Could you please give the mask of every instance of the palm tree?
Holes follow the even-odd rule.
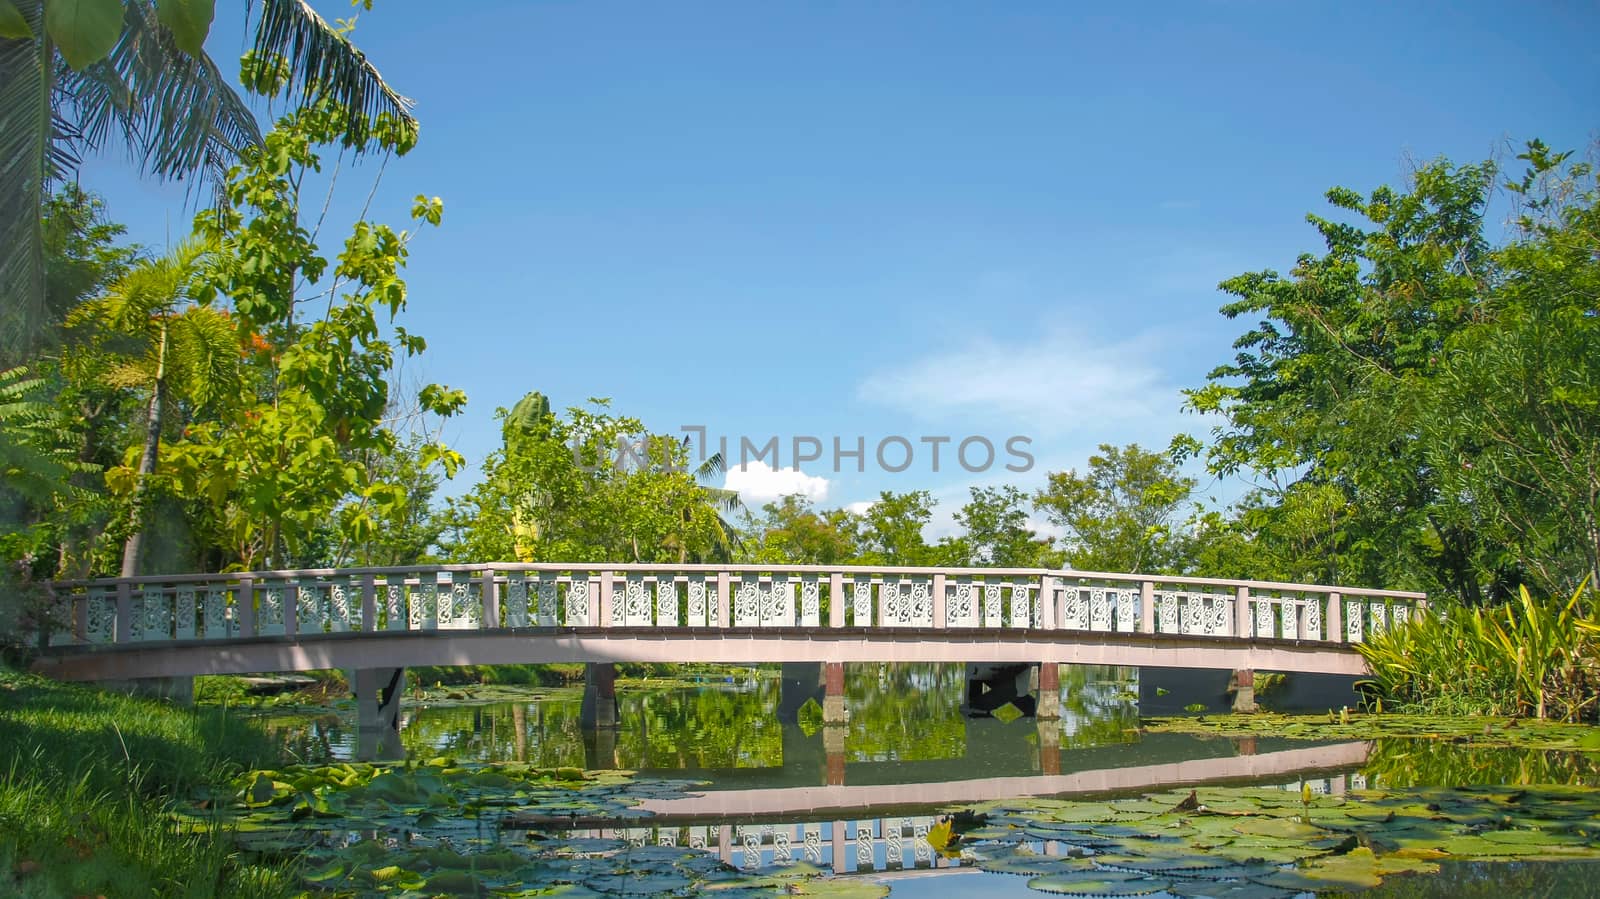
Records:
[[[743,539],[737,526],[730,521],[729,517],[744,507],[737,491],[719,487],[709,486],[706,482],[725,476],[727,471],[726,461],[721,451],[710,455],[693,472],[701,502],[711,510],[715,518],[713,561],[729,562],[744,549]]]
[[[238,394],[240,382],[240,350],[235,325],[224,312],[190,301],[198,286],[198,274],[208,252],[202,244],[190,241],[180,245],[167,256],[139,264],[112,284],[102,297],[83,303],[69,317],[69,326],[92,326],[103,332],[118,358],[106,377],[108,386],[147,391],[144,437],[139,462],[131,483],[131,532],[124,545],[121,577],[137,575],[146,521],[148,482],[155,470],[163,426],[171,395],[184,397],[199,407]]]
[[[201,48],[210,24],[185,18],[204,4],[167,3],[156,0],[0,0],[0,198],[0,352],[0,362],[28,351],[44,319],[44,269],[39,215],[50,185],[70,178],[84,155],[120,142],[146,173],[160,179],[195,178],[216,183],[241,150],[261,143],[262,135],[251,110]],[[393,91],[342,31],[323,20],[305,0],[251,0],[245,14],[254,20],[254,40],[245,82],[259,87],[271,84],[303,101],[328,98],[346,110],[345,142],[358,153],[383,144],[403,152],[414,142],[416,130],[408,99]]]

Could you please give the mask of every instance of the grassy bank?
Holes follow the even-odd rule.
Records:
[[[277,752],[260,731],[223,709],[189,709],[158,701],[68,685],[0,668],[0,894],[30,896],[278,896],[287,893],[287,878],[278,870],[252,865],[235,851],[230,834],[215,826],[184,833],[166,813],[169,803],[225,781],[244,767],[276,763]]]

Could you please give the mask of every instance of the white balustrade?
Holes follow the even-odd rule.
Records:
[[[330,571],[326,570],[110,579],[49,585],[61,606],[48,640],[52,646],[403,631],[477,631],[486,627],[493,612],[498,627],[765,628],[1061,629],[1087,632],[1354,643],[1404,625],[1426,609],[1422,594],[1213,579],[1032,570],[795,566],[501,564]]]

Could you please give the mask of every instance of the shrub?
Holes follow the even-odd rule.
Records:
[[[1535,600],[1524,586],[1516,602],[1493,609],[1456,609],[1447,614],[1423,616],[1381,634],[1372,635],[1358,647],[1374,676],[1362,684],[1370,695],[1393,707],[1428,712],[1558,717],[1571,722],[1593,716],[1600,693],[1600,666],[1596,651],[1600,644],[1600,621],[1583,611],[1587,582],[1569,600]]]

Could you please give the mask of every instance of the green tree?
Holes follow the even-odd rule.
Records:
[[[129,534],[125,540],[120,577],[139,575],[139,563],[149,510],[147,501],[151,477],[155,473],[164,423],[172,404],[181,396],[198,408],[236,397],[241,386],[239,346],[232,321],[218,310],[196,304],[193,299],[200,293],[199,272],[206,253],[203,245],[193,241],[182,244],[165,257],[138,263],[110,285],[103,296],[80,305],[69,317],[69,324],[104,331],[100,341],[113,357],[103,376],[108,387],[135,391],[145,396],[143,436],[136,469],[116,468],[117,473],[131,474],[131,481],[120,484],[130,503]]]
[[[1065,532],[1062,542],[1068,564],[1077,569],[1122,572],[1174,573],[1182,570],[1188,558],[1187,534],[1177,516],[1193,492],[1195,481],[1182,475],[1170,455],[1145,451],[1136,444],[1121,448],[1102,443],[1099,455],[1091,456],[1086,474],[1074,470],[1048,473],[1046,486],[1034,494],[1034,507]]]
[[[194,504],[209,541],[226,548],[233,563],[251,567],[327,560],[303,558],[332,519],[344,548],[368,543],[379,521],[405,505],[404,485],[371,460],[395,453],[400,438],[388,417],[394,395],[388,382],[398,353],[415,356],[426,348],[425,340],[394,322],[409,300],[402,274],[414,233],[367,221],[357,221],[332,267],[301,223],[299,186],[305,172],[319,165],[319,147],[342,139],[347,111],[327,101],[286,115],[260,148],[245,151],[246,163],[231,170],[223,205],[198,214],[195,230],[215,247],[205,281],[229,308],[241,344],[255,351],[258,369],[247,393],[212,419],[194,422],[164,450],[172,493]],[[413,399],[420,415],[449,416],[461,410],[465,394],[437,385],[425,385]],[[418,449],[418,464],[454,471],[461,458],[442,443],[430,440]],[[443,202],[418,196],[412,214],[418,225],[438,225]],[[326,311],[320,319],[302,320],[303,291],[321,300]],[[383,312],[391,333],[379,327]]]
[[[1230,278],[1221,287],[1238,298],[1222,309],[1227,316],[1260,315],[1260,323],[1237,340],[1235,362],[1215,369],[1207,386],[1188,392],[1190,407],[1224,418],[1204,456],[1217,474],[1251,473],[1262,486],[1256,516],[1283,505],[1282,528],[1252,527],[1292,569],[1321,569],[1338,581],[1446,592],[1472,603],[1511,596],[1518,581],[1533,579],[1545,590],[1567,590],[1593,563],[1595,421],[1594,234],[1592,171],[1534,143],[1524,155],[1533,171],[1510,188],[1530,201],[1506,242],[1497,247],[1485,233],[1484,212],[1495,190],[1496,163],[1457,166],[1442,160],[1418,167],[1405,189],[1381,187],[1366,196],[1338,187],[1327,199],[1349,222],[1311,216],[1326,252],[1302,255],[1287,278],[1269,270]],[[1313,518],[1325,537],[1306,540]]]
[[[1418,419],[1424,463],[1436,474],[1448,518],[1462,528],[1471,528],[1487,544],[1511,549],[1515,565],[1544,590],[1569,596],[1585,578],[1600,585],[1600,313],[1600,211],[1596,210],[1597,187],[1593,167],[1533,141],[1519,158],[1529,166],[1522,179],[1508,185],[1522,202],[1511,240],[1493,254],[1493,287],[1470,320],[1447,337],[1434,365],[1425,371],[1408,373],[1406,387]]]
[[[688,465],[688,448],[674,437],[650,434],[639,420],[610,412],[608,400],[591,400],[591,408],[573,407],[563,417],[553,414],[543,396],[533,392],[510,410],[501,410],[504,445],[485,462],[483,479],[469,494],[449,502],[444,547],[451,558],[464,561],[618,561],[677,562],[727,558],[728,543],[717,495],[706,489]]]
[[[790,495],[762,506],[762,518],[752,520],[750,526],[752,537],[749,543],[754,562],[842,565],[855,554],[854,523],[849,513],[841,509],[818,511],[810,500],[800,495]]]
[[[50,551],[70,517],[67,513],[81,505],[78,489],[71,483],[71,476],[85,467],[75,459],[68,423],[50,399],[48,382],[19,367],[0,371],[0,646],[27,630],[44,611],[44,599],[32,587],[33,580],[55,573]]]
[[[199,177],[219,182],[238,153],[263,139],[252,112],[203,49],[213,18],[213,3],[154,0],[0,0],[0,195],[8,199],[0,209],[0,364],[27,353],[48,316],[46,242],[40,214],[51,184],[66,182],[85,155],[118,143],[125,147],[147,173],[161,179]],[[247,86],[280,85],[307,103],[330,99],[346,110],[339,136],[357,152],[385,147],[380,135],[399,136],[387,145],[402,152],[415,141],[416,126],[406,99],[392,90],[347,36],[352,23],[327,24],[304,0],[264,0],[246,5],[255,36],[240,77]]]
[[[859,564],[893,566],[919,566],[935,564],[939,550],[926,542],[923,532],[931,520],[936,502],[928,491],[897,493],[883,490],[876,501],[856,518],[856,556],[852,561]]]
[[[1339,566],[1354,535],[1350,526],[1355,514],[1347,495],[1336,486],[1300,480],[1279,491],[1252,490],[1233,508],[1231,518],[1215,511],[1200,513],[1190,524],[1192,539],[1190,550],[1192,572],[1204,576],[1310,583],[1338,584],[1344,579]]]
[[[1051,549],[1048,539],[1041,537],[1029,527],[1027,505],[1028,495],[1014,486],[1005,485],[993,488],[975,487],[970,489],[971,498],[955,516],[956,521],[965,530],[960,540],[966,551],[965,557],[957,562],[964,565],[1023,568],[1030,567],[1052,567],[1060,563],[1059,555]]]

